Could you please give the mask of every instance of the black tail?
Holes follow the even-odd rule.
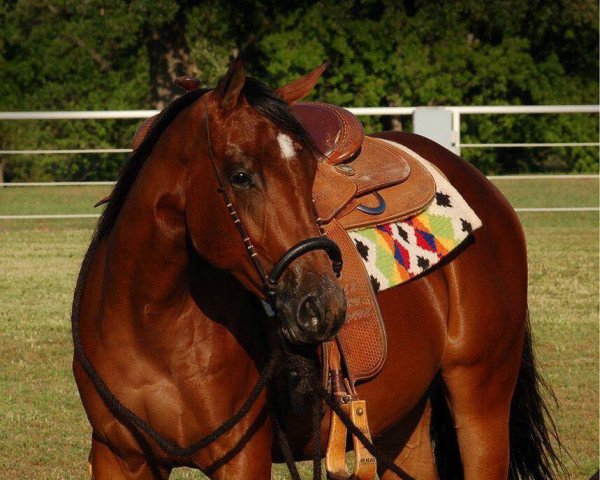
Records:
[[[561,475],[566,475],[566,470],[557,453],[554,443],[558,449],[562,449],[554,422],[542,393],[546,393],[547,398],[556,401],[551,389],[537,371],[535,358],[532,346],[531,328],[528,321],[525,334],[525,340],[520,369],[511,405],[510,426],[510,480],[528,479],[537,480],[549,480]],[[445,397],[442,384],[439,379],[431,394],[432,409],[431,434],[436,464],[440,478],[444,480],[457,480],[463,478],[458,446],[451,415]]]

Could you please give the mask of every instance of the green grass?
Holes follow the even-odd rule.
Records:
[[[82,256],[91,235],[94,220],[0,221],[0,479],[86,479],[90,429],[71,374],[71,347],[69,316],[73,288]],[[530,273],[530,307],[538,357],[542,372],[554,387],[560,406],[553,409],[562,440],[573,458],[564,455],[572,479],[587,479],[598,467],[598,212],[579,213],[521,213],[529,245]],[[0,189],[0,214],[63,213],[89,213],[94,202],[109,190],[104,187],[49,187],[30,189]],[[598,181],[578,180],[559,181],[527,180],[513,181],[504,180],[496,182],[517,206],[598,206]],[[178,469],[173,478],[200,478],[198,474],[186,469]],[[287,479],[284,468],[276,467],[273,478]]]
[[[112,186],[49,186],[47,187],[6,187],[0,188],[0,215],[33,214],[88,214],[99,213],[100,208],[94,209],[93,205],[102,198],[109,194]]]
[[[536,350],[542,372],[555,390],[559,406],[554,412],[561,438],[573,458],[564,457],[573,478],[589,478],[598,468],[598,314],[598,290],[599,286],[598,269],[598,212],[580,213],[525,213],[520,215],[527,235],[530,274],[529,279],[529,303]]]
[[[589,178],[569,179],[541,179],[494,179],[493,181],[515,207],[595,207],[599,206],[598,187],[598,179]]]
[[[112,186],[54,186],[50,187],[0,187],[0,215],[33,214],[88,214],[99,213],[101,208],[94,209],[93,205],[99,200],[109,194]],[[598,179],[584,178],[582,179],[520,179],[494,180],[494,182],[514,205],[518,207],[568,207],[579,206],[594,207],[599,205],[598,190]]]

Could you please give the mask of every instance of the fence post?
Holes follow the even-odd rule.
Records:
[[[460,155],[459,120],[458,113],[444,107],[417,107],[414,112],[413,117],[413,129],[415,133],[422,135],[438,143],[449,150]]]
[[[460,112],[456,110],[452,110],[452,132],[453,152],[460,156],[461,150],[461,142],[460,119]]]

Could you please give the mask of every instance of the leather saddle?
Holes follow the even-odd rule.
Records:
[[[385,328],[366,268],[347,231],[367,228],[398,221],[421,212],[432,202],[435,192],[434,178],[419,161],[387,141],[365,135],[361,122],[350,112],[342,108],[323,103],[300,103],[292,105],[293,112],[310,134],[324,157],[319,164],[313,190],[313,195],[319,221],[327,235],[338,244],[342,251],[344,262],[340,282],[346,293],[347,305],[347,320],[338,335],[338,344],[352,390],[355,383],[373,378],[383,366],[387,349]]]
[[[354,424],[370,439],[366,402],[360,399],[355,387],[357,382],[370,380],[383,368],[387,351],[387,339],[383,320],[368,272],[348,231],[372,227],[398,221],[421,212],[431,203],[435,194],[435,181],[427,169],[407,152],[382,139],[366,136],[359,120],[346,109],[323,103],[299,103],[291,106],[294,114],[309,132],[324,158],[319,163],[313,189],[313,196],[319,223],[325,234],[337,243],[342,252],[344,264],[339,281],[345,292],[347,305],[346,321],[335,340],[323,344],[322,354],[325,385]],[[353,474],[349,471],[346,459],[348,431],[338,416],[331,413],[325,462],[328,478],[336,480],[374,480],[377,470],[377,461],[355,436],[351,434],[355,458]]]

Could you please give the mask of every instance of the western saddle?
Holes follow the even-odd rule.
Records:
[[[373,227],[398,221],[421,212],[432,202],[435,192],[435,181],[426,168],[406,151],[385,140],[364,135],[362,124],[353,114],[342,108],[322,103],[301,103],[292,106],[293,112],[309,132],[326,159],[319,163],[313,191],[313,196],[320,223],[328,236],[338,243],[344,256],[344,266],[340,279],[347,295],[348,309],[346,322],[339,335],[339,343],[342,348],[350,384],[371,379],[378,373],[384,363],[386,347],[383,324],[366,269],[347,231]]]
[[[296,103],[291,107],[295,115],[311,135],[323,157],[319,163],[313,189],[313,196],[319,224],[326,235],[337,243],[343,253],[344,265],[339,281],[346,294],[347,306],[346,322],[335,339],[323,345],[322,355],[326,386],[357,426],[370,438],[365,401],[359,399],[354,385],[374,378],[382,368],[386,358],[387,344],[385,328],[369,275],[348,231],[372,227],[399,221],[422,211],[431,203],[435,194],[435,183],[433,177],[423,165],[407,151],[385,140],[365,135],[361,122],[348,110],[325,103]],[[376,474],[376,461],[354,436],[355,465],[353,474],[349,472],[346,462],[346,428],[336,415],[332,414],[325,464],[329,477],[336,480],[348,479],[373,480]],[[139,146],[157,119],[153,117],[144,122],[135,133],[132,145],[134,150]]]
[[[313,195],[319,222],[327,236],[334,240],[342,250],[344,265],[339,281],[346,294],[347,304],[346,322],[335,339],[323,345],[323,363],[326,386],[357,426],[370,439],[365,401],[358,397],[354,384],[374,378],[384,365],[387,349],[385,327],[367,270],[352,240],[347,232],[398,221],[421,212],[432,202],[435,192],[435,181],[423,165],[406,151],[384,140],[364,135],[363,126],[355,116],[345,109],[324,103],[300,103],[292,105],[293,112],[311,135],[325,160],[319,163],[313,191]],[[332,413],[325,462],[329,478],[339,480],[353,478],[361,480],[373,480],[377,469],[376,461],[356,438],[352,437],[356,460],[352,475],[345,461],[347,432],[340,419]]]

